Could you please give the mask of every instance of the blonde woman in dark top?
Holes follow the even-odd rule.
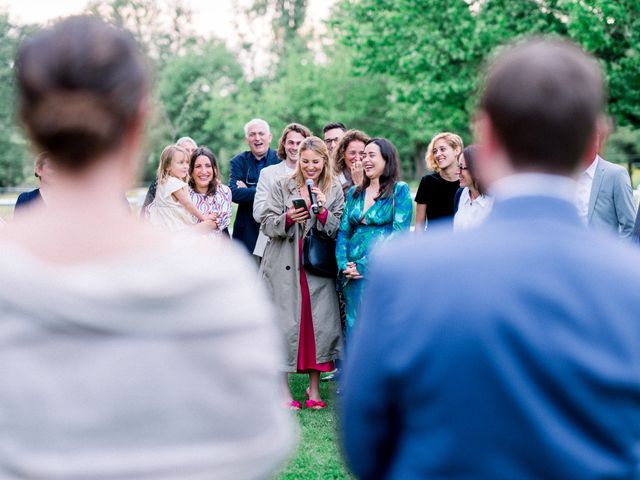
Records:
[[[459,181],[457,171],[457,159],[463,149],[463,142],[459,135],[448,132],[439,133],[433,137],[427,149],[426,160],[428,168],[434,172],[422,177],[415,199],[416,204],[416,213],[415,232],[422,232],[426,227],[428,222],[449,217],[452,223],[454,211],[453,204],[455,194],[459,187]]]

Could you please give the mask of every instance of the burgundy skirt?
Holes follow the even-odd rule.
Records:
[[[301,306],[300,329],[297,368],[297,373],[304,373],[313,370],[323,372],[329,372],[335,369],[333,361],[321,363],[317,363],[316,354],[315,336],[313,326],[311,302],[307,279],[306,272],[302,266],[302,239],[299,240],[299,248],[300,279],[301,299]]]

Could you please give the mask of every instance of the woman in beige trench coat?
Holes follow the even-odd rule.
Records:
[[[319,395],[319,382],[320,372],[333,370],[333,362],[339,355],[341,344],[341,333],[338,302],[334,279],[315,276],[305,271],[301,264],[301,246],[305,232],[314,227],[335,239],[344,206],[343,192],[338,181],[333,178],[327,148],[322,140],[314,136],[304,139],[299,148],[299,158],[294,175],[278,180],[271,189],[261,219],[261,230],[271,239],[265,250],[260,269],[260,274],[271,293],[278,312],[278,319],[284,336],[286,360],[283,370],[288,373],[309,373],[309,385],[305,407],[318,410],[326,405]],[[314,215],[305,183],[310,178],[314,183],[313,192],[317,198],[318,213]],[[292,409],[299,410],[302,406],[300,402],[292,398],[285,375],[287,405]],[[308,208],[295,209],[291,201],[296,198],[303,198]]]

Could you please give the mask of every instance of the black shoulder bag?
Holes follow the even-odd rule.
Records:
[[[324,232],[319,230],[314,226],[306,231],[303,241],[302,261],[303,267],[310,274],[322,277],[331,278],[335,278],[338,272],[336,257],[335,255],[336,241],[330,237]]]

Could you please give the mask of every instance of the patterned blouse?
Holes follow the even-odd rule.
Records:
[[[229,187],[222,184],[218,184],[215,195],[209,195],[201,194],[195,191],[190,186],[189,191],[191,200],[202,214],[214,213],[218,213],[218,229],[222,231],[229,227],[232,213],[232,195]]]

